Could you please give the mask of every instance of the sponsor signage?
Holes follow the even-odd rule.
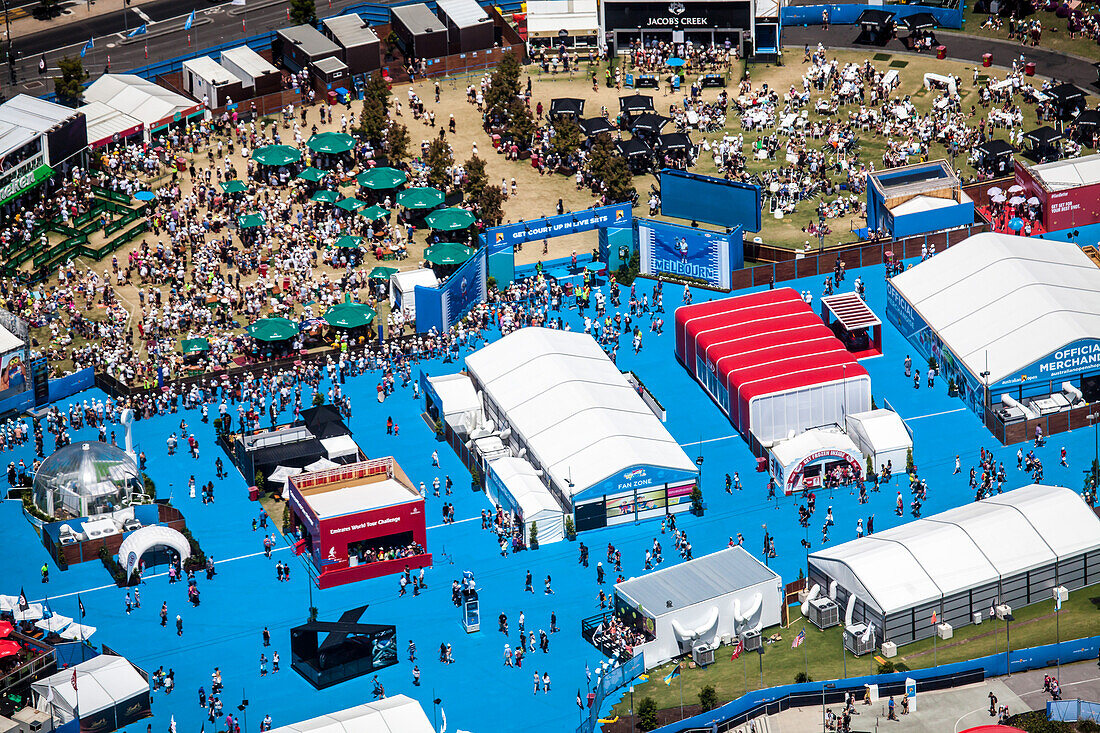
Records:
[[[633,217],[631,204],[626,203],[598,207],[564,214],[519,222],[489,229],[483,236],[488,245],[490,254],[512,249],[517,245],[530,241],[555,237],[617,225],[628,226]]]
[[[750,2],[673,2],[669,3],[653,2],[620,2],[616,0],[604,0],[606,26],[608,30],[636,30],[640,28],[678,30],[700,28],[716,28],[745,29],[750,26]]]
[[[40,152],[0,175],[0,204],[8,201],[49,177],[54,171],[44,163],[44,154]]]

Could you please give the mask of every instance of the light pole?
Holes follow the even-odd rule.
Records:
[[[825,683],[822,687],[822,726],[823,733],[827,733],[828,729],[826,719],[826,689],[835,689],[835,683]]]
[[[1091,482],[1091,490],[1095,493],[1097,489],[1097,466],[1100,465],[1100,437],[1098,437],[1098,429],[1100,429],[1100,423],[1097,422],[1097,418],[1100,418],[1100,411],[1095,411],[1086,416],[1094,430],[1094,461],[1093,466],[1090,470]]]
[[[634,717],[634,686],[630,685],[629,689],[630,697],[630,711],[631,725],[630,730],[633,731],[635,730]]]
[[[1011,677],[1010,638],[1010,624],[1014,617],[1010,612],[1004,616],[1006,623],[1006,677]]]

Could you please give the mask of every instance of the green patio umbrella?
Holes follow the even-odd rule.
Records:
[[[262,213],[253,212],[240,216],[238,220],[238,225],[241,229],[258,227],[263,225],[266,222]]]
[[[455,231],[467,229],[475,223],[475,216],[466,209],[452,207],[433,211],[426,216],[425,221],[433,230],[446,231]]]
[[[355,139],[350,135],[345,133],[331,132],[323,132],[313,135],[309,140],[307,145],[310,150],[320,153],[336,154],[348,152],[355,146]]]
[[[182,354],[187,355],[208,351],[210,350],[210,342],[205,338],[201,338],[186,339],[181,342]]]
[[[353,197],[349,197],[343,199],[336,203],[336,207],[349,212],[353,212],[359,209],[366,207],[366,203]]]
[[[326,174],[326,172],[313,167],[308,167],[296,176],[296,179],[304,180],[309,182],[318,183],[323,179]]]
[[[375,266],[368,275],[368,279],[377,280],[388,281],[392,275],[399,271],[397,268],[379,266]]]
[[[362,240],[364,238],[350,235],[343,235],[335,241],[334,246],[338,248],[357,248]]]
[[[361,209],[358,213],[369,221],[375,221],[388,215],[389,211],[376,204],[366,208]]]
[[[252,154],[252,159],[263,165],[278,166],[283,166],[300,160],[302,156],[301,152],[295,148],[285,145],[269,145],[255,149]]]
[[[281,341],[288,339],[298,334],[299,330],[297,325],[288,319],[281,317],[270,317],[255,321],[247,327],[246,332],[255,339],[268,342]]]
[[[363,187],[374,190],[382,190],[393,189],[407,181],[407,176],[402,171],[389,167],[377,167],[360,174],[357,178],[357,182]]]
[[[336,203],[340,198],[340,194],[337,192],[329,190],[319,190],[312,195],[309,201],[331,204]]]
[[[424,252],[424,256],[425,260],[431,263],[439,265],[456,265],[464,263],[470,259],[474,253],[473,249],[458,244],[450,243],[442,243],[428,248]]]
[[[336,305],[327,310],[323,317],[328,324],[343,328],[353,328],[365,326],[372,322],[376,315],[375,311],[365,304],[349,302],[345,302]]]
[[[240,193],[247,191],[247,185],[236,179],[223,182],[220,185],[223,191],[228,194]]]
[[[432,209],[443,203],[444,195],[441,191],[435,188],[427,187],[413,187],[400,192],[397,197],[397,203],[408,209]]]

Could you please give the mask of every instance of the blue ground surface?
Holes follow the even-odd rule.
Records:
[[[398,598],[395,576],[312,593],[322,619],[333,619],[350,607],[369,603],[365,622],[397,624],[401,663],[379,674],[389,694],[402,692],[419,700],[431,717],[434,697],[441,698],[451,731],[566,731],[577,725],[576,692],[585,688],[584,665],[596,666],[602,657],[579,638],[580,620],[598,611],[595,564],[610,541],[623,552],[624,575],[641,574],[645,550],[660,532],[659,520],[585,533],[581,539],[592,549],[593,565],[585,571],[577,563],[577,543],[563,542],[502,559],[492,536],[480,530],[477,518],[487,500],[467,488],[464,468],[419,418],[420,405],[403,389],[380,406],[375,399],[376,379],[369,375],[347,382],[354,401],[351,429],[368,456],[394,455],[412,480],[429,484],[436,472],[455,478],[456,525],[440,525],[442,499],[428,498],[428,544],[437,562],[427,573],[428,592]],[[212,583],[201,579],[202,605],[193,609],[186,601],[184,584],[169,585],[166,575],[148,577],[141,589],[142,608],[126,616],[123,596],[97,561],[60,573],[54,567],[49,585],[41,585],[38,570],[48,557],[15,501],[0,502],[0,524],[5,540],[0,592],[14,594],[23,586],[32,600],[48,595],[53,611],[76,616],[78,591],[97,637],[151,672],[161,666],[175,670],[176,692],[155,694],[153,729],[165,732],[173,715],[180,731],[198,733],[206,715],[196,699],[199,686],[210,689],[210,674],[216,664],[223,671],[226,711],[244,696],[250,701],[246,722],[254,732],[265,714],[278,726],[370,700],[371,683],[367,677],[317,692],[290,669],[289,628],[306,620],[310,597],[303,565],[283,544],[269,561],[262,555],[262,533],[250,530],[260,506],[248,501],[243,477],[214,480],[213,426],[201,424],[196,411],[137,422],[134,436],[149,457],[149,472],[163,497],[169,490],[204,549],[218,560],[218,576]],[[763,523],[775,537],[778,557],[770,563],[790,582],[806,564],[795,498],[766,502],[766,475],[756,473],[754,457],[723,415],[675,359],[671,326],[682,289],[667,287],[664,335],[644,331],[644,349],[636,356],[625,338],[619,352],[620,367],[635,370],[669,411],[667,426],[692,458],[702,449],[706,516],[679,515],[697,556],[723,548],[729,537],[743,532],[748,550],[760,555]],[[926,515],[973,500],[965,475],[983,446],[993,449],[1009,468],[1009,489],[1030,482],[1015,466],[1015,447],[999,448],[972,413],[946,394],[946,383],[914,391],[901,366],[910,345],[888,324],[884,324],[884,356],[865,361],[879,406],[887,399],[915,431],[917,464],[930,486]],[[854,539],[856,519],[874,513],[876,531],[911,519],[894,515],[896,487],[885,487],[864,507],[846,492],[819,492],[819,509],[831,504],[836,518],[832,543]],[[1046,482],[1078,487],[1094,446],[1091,430],[1055,436],[1038,453],[1046,467]],[[524,610],[528,629],[549,629],[549,614],[556,611],[561,632],[553,635],[549,654],[533,653],[519,670],[502,666],[503,636],[495,630],[498,612],[508,613],[514,644],[516,618]],[[465,569],[474,570],[482,593],[483,632],[466,635],[450,599],[450,584]],[[165,438],[178,427],[184,416],[201,443],[202,459],[166,455]],[[884,319],[883,267],[850,271],[845,290],[861,273],[872,308]],[[216,503],[205,506],[187,496],[186,481],[192,473],[198,482],[216,481]],[[163,601],[185,621],[183,637],[159,626],[158,611]],[[414,688],[404,650],[410,637],[418,646],[423,686]],[[259,654],[276,650],[281,654],[283,671],[260,678]],[[533,671],[550,673],[554,691],[532,695]],[[740,472],[745,490],[731,496],[724,492],[724,473]],[[435,660],[442,641],[453,644],[456,663],[447,667]],[[279,584],[273,567],[278,559],[292,563],[292,581]],[[823,277],[790,283],[820,297]],[[820,546],[821,510],[807,533],[815,549]],[[385,435],[385,417],[392,415],[401,428],[400,438]],[[0,461],[32,459],[30,448],[3,454]],[[662,538],[667,563],[680,562],[669,538]],[[427,363],[428,373],[454,372],[456,364]],[[556,595],[543,595],[541,579],[551,573]],[[537,593],[524,594],[524,574],[530,568]],[[1060,446],[1068,446],[1070,468],[1057,465]],[[952,477],[955,453],[962,453],[963,474]],[[262,648],[261,629],[272,631],[272,648]],[[432,469],[430,455],[440,447],[441,469]],[[564,316],[579,330],[576,311]],[[87,428],[73,439],[96,438]],[[700,290],[695,302],[714,297]]]

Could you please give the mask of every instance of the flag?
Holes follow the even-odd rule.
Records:
[[[24,590],[21,587],[20,594],[18,600],[18,606],[20,611],[25,611],[29,609],[29,604]]]
[[[673,670],[667,675],[663,679],[664,683],[670,687],[672,680],[680,676],[681,674],[681,667],[678,663]]]
[[[75,668],[72,673],[71,684],[74,690],[78,690],[77,675]]]
[[[730,658],[732,662],[735,660],[743,653],[744,649],[744,644],[742,639],[739,636]]]
[[[932,611],[931,620],[931,625],[934,626],[937,624],[937,614],[935,610]]]
[[[584,706],[583,704],[580,690],[578,688],[576,701],[578,706],[582,711]]]
[[[991,605],[989,609],[989,617],[992,618],[995,616],[995,610],[993,602],[991,602]]]
[[[86,614],[86,610],[80,598],[78,593],[78,609],[82,620]]]
[[[806,639],[805,629],[803,627],[799,634],[796,636],[792,642],[792,649],[798,647],[802,645]]]
[[[147,28],[146,24],[142,24],[142,25],[129,32],[127,37],[131,38],[136,36],[141,35],[147,32]]]
[[[90,38],[89,40],[82,48],[80,55],[82,58],[86,55],[87,51],[92,50],[94,46],[94,38]]]
[[[446,733],[447,729],[447,721],[445,711],[441,706],[440,710],[441,714],[441,724],[440,733]]]
[[[1062,600],[1060,596],[1058,588],[1054,588],[1054,606],[1056,611],[1060,611],[1062,604]]]
[[[586,675],[586,679],[589,683],[591,680],[591,672],[588,664],[586,661],[585,672]]]
[[[52,618],[53,614],[52,610],[49,605],[48,598],[49,597],[45,597],[43,605],[43,614],[42,618],[47,619]]]
[[[195,19],[195,10],[193,9],[190,13],[188,17],[185,22],[184,29],[189,31],[192,27],[193,23]]]
[[[54,696],[54,687],[50,686],[47,693],[45,700],[45,704],[52,704]]]

